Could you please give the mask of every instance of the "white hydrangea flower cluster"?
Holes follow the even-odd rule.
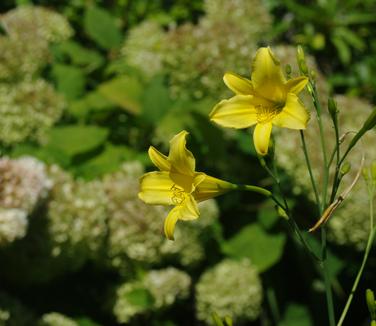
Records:
[[[359,250],[364,249],[369,234],[369,220],[368,197],[365,184],[360,180],[352,190],[349,196],[330,219],[328,223],[329,235],[330,240],[340,245],[352,246]],[[280,129],[279,134],[276,138],[277,146],[277,153],[276,158],[279,164],[293,179],[294,183],[293,192],[298,195],[304,194],[314,201],[314,196],[309,179],[303,152],[297,149],[301,147],[300,134]],[[341,146],[344,150],[355,131],[360,129],[362,125],[371,112],[372,106],[368,103],[355,97],[343,96],[335,96],[339,112],[339,122],[341,133],[352,132]],[[352,151],[347,159],[351,164],[351,170],[343,179],[342,186],[339,190],[338,195],[350,185],[360,167],[362,153],[366,154],[366,166],[376,159],[376,133],[372,129],[365,135],[360,143]],[[312,166],[313,174],[320,188],[322,184],[322,155],[320,142],[316,139],[319,132],[314,114],[312,114],[311,120],[307,128],[304,132]],[[331,120],[325,112],[322,118],[324,126],[325,138],[330,152],[334,147],[335,138]]]
[[[11,208],[7,209],[0,208],[0,247],[5,245],[11,243],[17,239],[23,238],[26,234],[28,225],[27,214],[24,210]]]
[[[160,27],[153,23],[145,23],[136,27],[130,32],[130,36],[126,41],[123,49],[127,62],[143,71],[146,71],[148,76],[162,71],[168,74],[169,78],[171,95],[177,98],[192,97],[198,99],[209,96],[217,97],[224,95],[225,87],[217,82],[223,78],[223,73],[228,70],[235,71],[241,74],[249,74],[249,53],[255,52],[258,43],[270,27],[271,19],[269,14],[262,1],[258,0],[225,0],[217,1],[207,0],[205,3],[206,15],[202,17],[197,25],[187,23],[177,27],[173,26],[162,36]],[[141,60],[150,56],[154,59],[147,61]]]
[[[59,313],[55,312],[51,312],[51,313],[44,314],[41,318],[38,323],[38,326],[79,326],[79,324],[72,319]]]
[[[155,300],[153,305],[155,309],[159,309],[164,307],[168,307],[174,304],[175,301],[179,300],[183,300],[189,296],[189,289],[191,284],[191,280],[190,276],[186,273],[177,269],[172,267],[168,267],[168,268],[160,270],[152,270],[147,274],[145,278],[144,283],[146,287],[150,292]]]
[[[6,245],[25,236],[28,225],[28,215],[34,211],[37,205],[41,204],[46,198],[51,187],[51,181],[47,175],[45,165],[32,157],[23,157],[18,159],[0,158],[0,246]]]
[[[261,281],[256,269],[248,260],[238,261],[234,261],[226,259],[205,272],[200,278],[196,286],[196,315],[198,319],[204,321],[208,324],[212,324],[212,313],[215,312],[222,318],[229,315],[235,323],[256,320],[260,313],[263,296]]]
[[[0,54],[0,79],[11,80],[18,78],[30,77],[45,65],[49,60],[50,55],[49,50],[49,43],[61,42],[69,38],[73,34],[73,30],[64,16],[57,13],[46,8],[37,6],[20,6],[0,16],[0,24],[7,34],[0,37],[0,43],[2,50]]]
[[[1,158],[0,161],[0,206],[3,208],[15,208],[23,210],[27,213],[31,213],[39,202],[47,197],[48,193],[51,188],[52,184],[51,180],[48,178],[45,165],[43,163],[32,157],[22,157],[17,159]]]
[[[6,145],[10,145],[21,142],[27,139],[31,139],[39,141],[43,141],[46,132],[61,116],[65,103],[62,97],[56,92],[52,86],[42,79],[35,80],[27,80],[14,84],[0,84],[0,113],[1,117],[0,124],[0,142]]]
[[[47,8],[39,6],[33,6],[21,6],[9,11],[1,17],[0,21],[6,32],[9,37],[13,38],[26,39],[31,34],[36,35],[40,38],[48,42],[54,43],[63,41],[69,38],[73,35],[73,30],[68,21],[64,16]]]
[[[178,301],[188,298],[191,281],[190,276],[184,272],[172,267],[159,270],[151,270],[146,273],[142,280],[138,280],[131,282],[127,282],[119,286],[116,291],[116,300],[113,308],[113,312],[116,318],[119,323],[128,323],[136,316],[145,313],[170,307]],[[144,299],[135,300],[136,295]]]

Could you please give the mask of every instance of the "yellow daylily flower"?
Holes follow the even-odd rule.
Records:
[[[253,61],[252,68],[251,80],[240,76],[234,73],[229,72],[224,75],[224,82],[236,95],[227,100],[223,100],[216,105],[210,114],[210,119],[221,126],[236,128],[246,128],[256,125],[254,131],[253,137],[256,150],[260,155],[266,155],[268,150],[269,142],[272,129],[272,125],[293,129],[305,129],[309,118],[309,113],[296,95],[303,90],[308,81],[307,77],[303,76],[288,80],[286,80],[279,62],[269,47],[263,47],[258,50]]]
[[[174,136],[170,142],[170,149],[168,157],[161,153],[151,145],[148,152],[150,158],[153,163],[160,171],[149,172],[142,176],[140,180],[140,191],[138,195],[141,200],[148,204],[171,205],[175,206],[170,212],[165,220],[164,229],[167,238],[173,240],[173,235],[176,224],[178,220],[192,220],[199,217],[199,212],[197,203],[222,194],[232,189],[236,189],[236,186],[228,182],[209,176],[204,173],[195,171],[195,159],[193,155],[186,147],[186,137],[189,132],[183,131]]]

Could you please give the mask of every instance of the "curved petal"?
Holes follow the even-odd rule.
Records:
[[[207,175],[205,177],[196,187],[193,193],[193,195],[197,202],[199,202],[218,196],[227,192],[236,187],[233,184]]]
[[[170,162],[168,162],[167,157],[152,146],[150,146],[148,152],[150,158],[154,165],[160,169],[162,171],[169,171],[171,166]]]
[[[248,79],[234,73],[230,72],[226,72],[223,78],[224,82],[228,88],[234,92],[235,94],[246,95],[252,95],[253,93],[253,89],[252,82]]]
[[[297,96],[297,95],[290,93],[287,96],[287,98],[285,106],[282,110],[273,120],[273,124],[278,125],[276,126],[283,127],[293,129],[305,129],[307,125],[310,116],[309,113]]]
[[[264,156],[267,154],[269,145],[270,137],[272,128],[272,124],[273,123],[270,122],[266,123],[260,123],[256,125],[253,135],[254,145],[256,150],[258,154]]]
[[[304,76],[302,76],[288,80],[286,84],[285,83],[286,92],[289,93],[299,94],[304,88],[308,82],[308,78]]]
[[[174,207],[169,213],[165,220],[164,225],[164,232],[166,236],[169,240],[174,240],[174,232],[175,226],[181,214],[180,209],[180,207]]]
[[[197,219],[199,216],[199,212],[198,208],[197,203],[193,197],[194,196],[189,195],[184,202],[180,207],[180,214],[181,214],[179,218],[182,220],[190,220]]]
[[[195,159],[193,155],[186,147],[186,137],[189,133],[186,131],[182,131],[173,137],[170,141],[170,149],[168,159],[171,164],[171,171],[175,173],[179,173],[181,174],[193,176],[195,169]]]
[[[138,197],[146,203],[149,204],[173,205],[174,190],[176,186],[173,181],[170,177],[168,172],[151,172],[147,173],[140,178],[140,191]]]
[[[247,128],[257,123],[257,113],[255,108],[252,102],[253,96],[249,95],[237,95],[227,100],[223,100],[216,105],[213,109],[209,116],[212,121],[222,126],[227,127],[237,128],[238,129],[243,128]]]
[[[251,78],[253,87],[255,92],[262,96],[275,102],[283,102],[286,94],[284,85],[286,81],[281,68],[280,63],[273,53],[269,47],[264,47],[259,49],[256,53],[255,57],[252,64],[252,74]]]

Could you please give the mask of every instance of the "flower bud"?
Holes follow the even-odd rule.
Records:
[[[289,219],[289,217],[284,209],[279,206],[277,208],[277,212],[279,216],[287,220]]]
[[[303,48],[299,45],[298,44],[297,51],[297,59],[299,68],[302,74],[306,75],[307,77],[308,73],[308,69],[307,66],[304,52]]]
[[[374,109],[365,122],[362,128],[363,129],[367,130],[367,131],[372,129],[376,124],[376,108],[374,108]]]
[[[340,172],[342,176],[343,176],[349,172],[351,168],[351,163],[347,161],[343,163],[340,169]]]
[[[373,161],[371,165],[371,174],[373,182],[376,182],[376,161]]]
[[[366,300],[369,311],[371,316],[371,320],[376,320],[376,304],[374,294],[372,290],[368,289],[366,291]]]
[[[331,96],[328,100],[328,110],[330,115],[334,122],[334,119],[335,121],[338,113],[337,105],[335,101]]]
[[[369,171],[368,168],[363,168],[362,171],[362,175],[365,181],[368,183],[369,179],[370,179],[369,175]]]
[[[285,69],[286,74],[288,77],[289,78],[291,77],[292,69],[290,64],[286,64]]]

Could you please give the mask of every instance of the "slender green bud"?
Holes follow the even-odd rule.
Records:
[[[286,74],[288,78],[291,78],[292,69],[290,64],[286,64],[285,69]]]
[[[212,314],[212,318],[215,325],[218,326],[224,326],[224,325],[222,321],[216,312],[213,312]]]
[[[344,159],[351,150],[363,135],[368,131],[375,127],[376,123],[376,108],[374,108],[374,109],[367,119],[364,123],[362,127],[352,139],[342,159]]]
[[[374,294],[372,290],[368,289],[366,291],[366,300],[369,311],[371,316],[371,320],[376,320],[376,304]]]
[[[316,71],[312,69],[310,72],[310,78],[314,81],[316,82],[316,75],[317,77]]]
[[[366,182],[368,183],[368,181],[370,180],[369,173],[368,167],[367,169],[366,167],[362,169],[362,175]]]
[[[279,206],[277,206],[277,212],[279,216],[287,220],[289,219],[289,217],[284,209]]]
[[[299,45],[298,44],[297,51],[297,59],[299,68],[301,73],[307,76],[308,74],[308,70],[307,66],[304,52],[303,48]]]
[[[347,161],[343,163],[340,169],[340,172],[342,176],[343,176],[349,172],[351,168],[351,163]]]
[[[328,110],[331,117],[333,121],[336,121],[338,112],[337,105],[335,101],[332,97],[329,97],[328,102]]]
[[[224,319],[226,324],[228,325],[226,326],[233,326],[233,322],[230,316],[226,316]]]
[[[374,183],[375,181],[376,183],[376,161],[373,161],[371,165],[371,175]]]
[[[374,108],[372,112],[365,122],[362,128],[363,129],[367,130],[365,131],[371,130],[374,126],[375,128],[376,122],[376,108]]]

